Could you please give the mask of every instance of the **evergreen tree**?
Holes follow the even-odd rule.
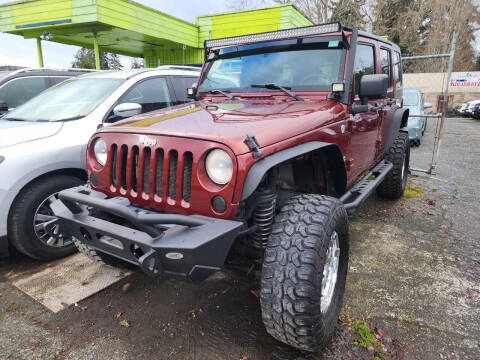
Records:
[[[144,68],[144,63],[143,59],[142,59],[135,58],[131,60],[131,64],[130,67],[131,69],[135,69]]]
[[[72,64],[73,69],[74,68],[96,69],[95,58],[95,53],[93,49],[80,48],[74,56],[74,60]],[[120,61],[120,57],[116,54],[104,52],[100,52],[100,64],[102,70],[122,70],[123,66]]]

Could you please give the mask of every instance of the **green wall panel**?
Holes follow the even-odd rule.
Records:
[[[50,41],[92,48],[94,35],[98,39],[101,50],[137,57],[144,57],[147,67],[169,64],[202,63],[204,58],[203,46],[204,40],[311,25],[311,21],[290,4],[258,9],[196,17],[195,25],[130,0],[25,0],[0,6],[0,31],[20,35],[26,38],[37,38],[45,31],[50,31],[55,37]],[[182,50],[185,43],[186,49]]]

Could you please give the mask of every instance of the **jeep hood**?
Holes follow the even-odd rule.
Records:
[[[344,108],[339,102],[332,100],[303,101],[253,100],[242,100],[219,103],[210,103],[201,101],[165,109],[133,117],[102,130],[104,132],[128,132],[194,138],[220,142],[230,147],[237,156],[251,151],[244,142],[247,133],[254,134],[262,148],[324,126],[332,122],[338,113],[342,112]]]
[[[0,148],[6,147],[48,137],[55,135],[63,127],[63,122],[42,122],[20,121],[12,121],[0,119]]]

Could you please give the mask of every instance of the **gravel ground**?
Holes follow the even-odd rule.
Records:
[[[467,119],[447,119],[437,173],[433,176],[416,173],[411,176],[407,197],[397,201],[385,201],[372,196],[351,219],[351,259],[343,310],[334,338],[322,354],[305,354],[282,345],[267,335],[261,321],[257,295],[258,281],[239,272],[223,271],[201,284],[195,285],[170,280],[149,278],[138,272],[105,290],[58,314],[52,314],[13,287],[5,275],[12,272],[35,271],[44,265],[20,256],[0,261],[0,359],[296,359],[372,359],[375,355],[389,359],[480,359],[480,204],[480,169],[478,165],[480,137],[480,122]],[[431,157],[434,123],[430,121],[422,146],[412,150],[412,163],[418,167],[426,167]],[[358,325],[365,321],[375,344],[368,349],[363,347]],[[385,345],[383,354],[379,352],[380,342]],[[128,291],[121,289],[128,283]]]

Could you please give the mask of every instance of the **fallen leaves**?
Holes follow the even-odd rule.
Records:
[[[120,321],[119,324],[123,327],[129,327],[131,326],[128,320],[124,319]]]
[[[424,201],[427,205],[434,206],[436,205],[436,201],[432,199],[427,199],[429,198],[425,199],[424,200]]]
[[[130,288],[131,286],[131,284],[132,283],[129,282],[125,283],[122,287],[122,292],[126,293]]]
[[[254,289],[250,290],[251,293],[258,298],[260,297],[260,291],[258,290],[252,290]]]
[[[388,331],[385,330],[381,328],[375,328],[376,331],[378,335],[382,338],[388,338],[389,336]]]
[[[123,314],[122,312],[117,312],[114,316],[115,320],[116,319],[120,318]]]

